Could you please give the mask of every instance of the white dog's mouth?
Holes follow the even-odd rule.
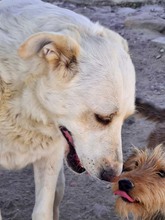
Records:
[[[70,131],[65,128],[66,127],[60,126],[60,129],[67,142],[69,146],[69,150],[70,149],[68,154],[67,155],[66,159],[69,167],[74,171],[78,173],[81,173],[85,171],[85,168],[83,167],[82,166],[79,158],[77,154],[74,146],[74,142]]]

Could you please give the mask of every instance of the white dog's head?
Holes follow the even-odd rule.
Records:
[[[42,106],[54,117],[55,121],[65,137],[70,147],[67,152],[67,160],[70,167],[75,171],[81,173],[86,169],[90,174],[104,180],[111,181],[115,176],[119,175],[122,169],[122,162],[121,132],[123,121],[134,112],[135,75],[134,68],[129,55],[120,42],[114,39],[114,31],[112,39],[108,36],[96,35],[91,36],[85,35],[79,42],[68,36],[52,33],[48,33],[39,33],[32,36],[23,43],[19,49],[20,56],[26,60],[36,72],[32,76],[36,79],[34,91]],[[117,33],[115,38],[119,39]]]

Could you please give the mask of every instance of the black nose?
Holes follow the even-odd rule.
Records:
[[[121,190],[127,192],[131,190],[134,186],[134,184],[128,179],[121,179],[123,180],[119,180],[118,185],[119,183],[119,190]]]
[[[114,178],[115,176],[116,178],[116,173],[113,169],[109,169],[107,170],[103,169],[100,176],[100,179],[105,181],[112,182]]]

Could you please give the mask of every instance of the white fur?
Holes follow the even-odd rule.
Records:
[[[20,169],[31,163],[34,164],[36,191],[36,201],[32,217],[33,220],[53,220],[53,204],[56,184],[63,160],[68,151],[67,143],[59,129],[61,124],[71,131],[77,152],[82,164],[91,175],[99,177],[102,170],[111,168],[117,176],[122,168],[121,130],[124,119],[134,112],[135,81],[135,71],[128,52],[127,42],[118,34],[105,28],[97,23],[92,22],[83,16],[75,13],[38,0],[14,0],[16,1],[4,0],[0,2],[0,125],[0,166],[9,169]],[[58,39],[61,52],[55,48],[54,44],[50,44],[40,51],[36,49],[39,39],[44,36],[50,36]],[[94,114],[106,116],[112,113],[116,113],[111,123],[105,126],[96,121]],[[76,57],[76,62],[70,70],[66,69],[65,64],[70,61],[70,56],[73,52]],[[55,208],[54,219],[58,219],[58,203],[55,198]],[[54,64],[59,55],[61,60],[56,69]],[[62,44],[59,35],[64,40]],[[33,35],[39,32],[42,34]],[[63,48],[65,43],[67,48]],[[33,46],[31,42],[35,42]]]

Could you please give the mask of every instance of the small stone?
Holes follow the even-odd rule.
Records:
[[[160,54],[156,56],[156,59],[160,59],[161,57],[161,55]]]
[[[153,12],[157,11],[153,8],[149,11]]]
[[[107,187],[105,188],[110,189],[111,188],[111,184],[109,184],[105,186]]]
[[[164,53],[165,51],[164,47],[163,49],[162,47],[160,50],[160,53]]]

